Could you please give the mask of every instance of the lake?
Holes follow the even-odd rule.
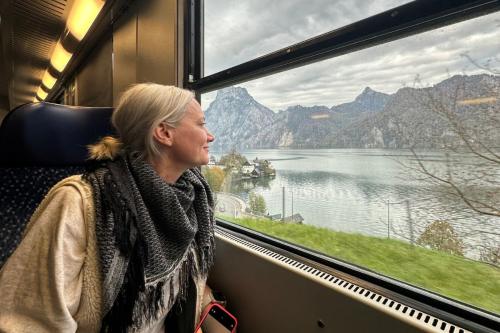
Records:
[[[422,179],[424,175],[412,168],[418,167],[411,152],[406,150],[358,149],[311,149],[295,150],[263,149],[240,152],[250,161],[256,158],[269,160],[276,171],[276,177],[236,181],[224,189],[246,199],[251,191],[264,196],[269,214],[282,214],[283,200],[285,201],[285,216],[300,213],[306,224],[324,227],[337,231],[403,239],[409,242],[415,242],[428,224],[438,220],[449,221],[466,245],[466,256],[477,259],[480,246],[496,246],[500,245],[499,218],[480,216],[464,209],[463,202],[450,197],[448,189],[437,184]],[[418,152],[425,166],[434,173],[440,175],[451,169],[458,175],[474,174],[480,167],[472,156],[465,154],[446,155],[442,152]],[[496,181],[500,179],[498,170],[487,170],[494,174]],[[215,158],[220,158],[220,154],[214,153]],[[283,187],[285,195],[283,199]]]

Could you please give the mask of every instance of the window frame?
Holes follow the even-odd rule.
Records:
[[[500,9],[500,5],[497,0],[482,0],[478,1],[464,0],[443,1],[423,0],[417,0],[372,16],[326,33],[280,49],[268,54],[212,74],[203,78],[203,24],[204,0],[187,0],[189,10],[185,28],[186,30],[187,48],[185,53],[187,57],[184,83],[184,87],[194,91],[198,94],[210,92],[225,87],[259,78],[312,63],[357,51],[366,48],[427,31],[494,12]]]
[[[204,77],[203,72],[204,62],[203,55],[203,30],[204,0],[186,0],[185,23],[185,50],[184,87],[195,92],[196,98],[201,102],[201,95],[218,89],[256,79],[309,64],[349,53],[462,21],[492,13],[500,10],[500,2],[496,0],[482,0],[478,1],[464,0],[447,1],[417,0],[388,10],[326,33],[280,49],[262,56]],[[493,313],[473,306],[383,275],[352,263],[329,257],[321,253],[261,233],[217,218],[217,226],[261,243],[313,262],[350,275],[356,278],[380,287],[387,293],[394,294],[408,303],[417,302],[417,307],[424,307],[427,312],[459,324],[463,327],[474,331],[497,330],[500,326],[500,317]]]

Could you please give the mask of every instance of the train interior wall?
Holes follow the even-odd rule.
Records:
[[[123,90],[134,83],[151,82],[173,85],[183,85],[180,77],[183,56],[182,49],[178,47],[178,42],[182,39],[177,36],[183,31],[178,28],[182,23],[178,1],[174,0],[153,0],[151,1],[134,1],[127,10],[100,39],[93,49],[72,75],[64,82],[62,90],[55,102],[69,105],[92,106],[115,106]],[[8,110],[12,109],[17,105],[9,105],[8,96],[0,96],[0,122]],[[112,21],[113,12],[103,19]]]

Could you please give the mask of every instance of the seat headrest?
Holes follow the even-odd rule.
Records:
[[[77,107],[41,102],[39,103],[31,103],[23,105],[10,112],[5,118],[0,128],[0,166],[6,167],[19,166],[50,166],[83,165],[88,157],[87,145],[94,143],[104,136],[114,134],[111,123],[112,107]]]

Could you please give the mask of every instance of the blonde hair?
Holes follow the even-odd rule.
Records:
[[[153,136],[153,131],[160,123],[165,122],[168,126],[176,127],[185,114],[189,102],[193,100],[194,94],[190,91],[173,86],[168,86],[151,83],[141,83],[133,86],[124,92],[112,116],[112,124],[116,129],[119,136],[119,141],[113,142],[105,137],[99,144],[89,147],[92,157],[98,159],[109,156],[114,157],[122,147],[141,154],[142,158],[151,157],[157,157],[160,153],[159,145],[155,140]],[[92,154],[92,150],[99,152],[100,157],[96,154]],[[103,148],[107,151],[102,154]]]

